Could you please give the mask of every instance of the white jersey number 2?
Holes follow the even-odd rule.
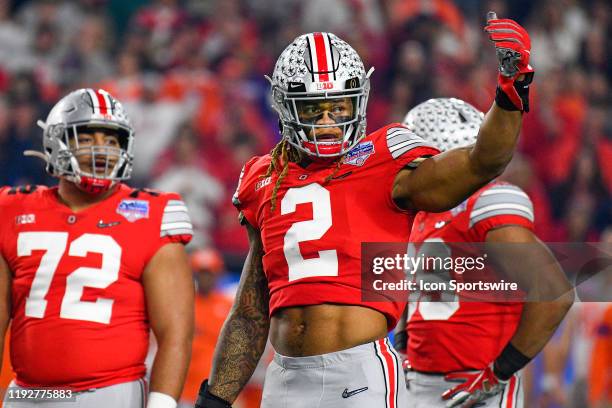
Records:
[[[102,264],[100,268],[81,267],[69,274],[66,279],[66,290],[62,300],[60,314],[61,318],[82,320],[108,324],[111,318],[113,299],[99,298],[95,301],[80,301],[85,287],[105,289],[118,279],[122,249],[112,237],[104,235],[92,234],[85,234],[71,242],[67,255],[75,257],[84,257],[91,253],[98,253],[102,255]],[[34,277],[25,305],[25,315],[29,317],[40,318],[44,317],[47,305],[46,296],[60,261],[66,250],[68,238],[68,232],[23,232],[18,235],[17,250],[17,256],[31,256],[33,251],[45,250]]]
[[[285,234],[284,241],[284,252],[288,266],[288,280],[292,281],[308,277],[329,276],[338,276],[338,260],[337,251],[333,249],[318,251],[319,258],[304,259],[299,248],[300,242],[320,239],[329,229],[332,225],[332,216],[330,195],[329,191],[320,185],[314,183],[301,187],[288,189],[281,202],[281,214],[285,215],[295,212],[298,204],[311,203],[312,207],[313,219],[294,223]]]

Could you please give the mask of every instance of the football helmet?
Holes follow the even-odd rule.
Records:
[[[294,147],[311,156],[320,157],[338,157],[348,152],[365,136],[366,120],[366,109],[370,87],[369,78],[373,69],[366,73],[362,60],[354,49],[344,41],[332,33],[316,32],[299,36],[282,52],[275,65],[272,78],[267,77],[271,84],[272,106],[279,116],[282,136]],[[341,135],[330,139],[329,134],[325,129],[341,129]],[[326,123],[321,122],[327,111]]]
[[[25,155],[41,157],[46,163],[46,171],[52,176],[65,178],[73,182],[83,190],[93,194],[109,190],[117,181],[129,179],[132,171],[134,131],[122,105],[105,90],[79,89],[63,97],[51,110],[45,122],[39,120],[38,124],[43,130],[43,152],[25,151]],[[93,129],[103,128],[113,130],[119,141],[119,147],[107,146],[97,146],[79,147],[78,133],[88,128]],[[81,169],[78,158],[82,156],[89,156],[91,160],[91,172]]]
[[[423,139],[430,142],[443,151],[458,147],[468,146],[476,142],[478,132],[484,118],[484,114],[468,103],[462,100],[454,98],[434,98],[420,104],[409,111],[404,119],[403,124]]]

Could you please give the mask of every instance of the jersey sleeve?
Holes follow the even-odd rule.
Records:
[[[254,157],[245,164],[242,169],[239,178],[237,187],[232,199],[232,204],[236,207],[240,214],[240,222],[243,223],[245,219],[251,226],[258,227],[255,188],[253,179],[257,179],[254,168],[258,158]]]
[[[162,243],[181,243],[185,245],[189,243],[193,236],[193,228],[188,211],[187,207],[179,194],[167,194],[168,198],[164,206],[160,227],[159,236]]]
[[[414,160],[422,157],[429,157],[438,154],[439,150],[428,142],[423,139],[407,128],[399,124],[396,124],[389,127],[386,131],[385,140],[387,148],[398,170],[405,167],[418,167]]]
[[[488,231],[502,226],[517,225],[534,231],[534,216],[533,205],[528,195],[520,188],[510,184],[495,184],[483,191],[475,201],[470,211],[469,218],[469,228],[475,232],[480,240],[484,240]]]

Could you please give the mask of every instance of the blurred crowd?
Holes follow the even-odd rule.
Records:
[[[317,30],[334,32],[357,48],[367,67],[374,66],[368,114],[368,130],[402,119],[409,108],[432,97],[460,97],[486,112],[494,98],[496,65],[494,49],[482,31],[486,10],[495,10],[498,16],[514,18],[527,27],[532,39],[532,65],[537,69],[530,113],[525,115],[519,150],[505,177],[527,191],[534,201],[537,231],[543,241],[598,241],[611,230],[612,201],[612,5],[607,0],[459,0],[151,0],[41,0],[21,1],[0,0],[0,184],[54,183],[46,177],[38,160],[21,156],[25,149],[41,149],[41,130],[36,127],[36,119],[45,118],[50,107],[66,92],[81,87],[103,87],[124,103],[136,129],[135,166],[132,184],[180,192],[188,205],[197,234],[191,247],[215,246],[220,252],[229,271],[238,272],[248,245],[231,200],[242,164],[253,155],[267,153],[278,140],[278,123],[268,100],[269,86],[263,75],[271,74],[277,56],[298,34]]]

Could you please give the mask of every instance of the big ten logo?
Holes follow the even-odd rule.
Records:
[[[256,182],[255,191],[257,191],[262,188],[270,184],[271,182],[271,176]]]
[[[16,220],[15,220],[17,225],[27,224],[31,224],[35,223],[35,214],[24,214],[16,216]]]
[[[334,85],[333,86],[333,82],[320,82],[322,83],[317,83],[316,86],[317,90],[328,90],[333,89]]]

